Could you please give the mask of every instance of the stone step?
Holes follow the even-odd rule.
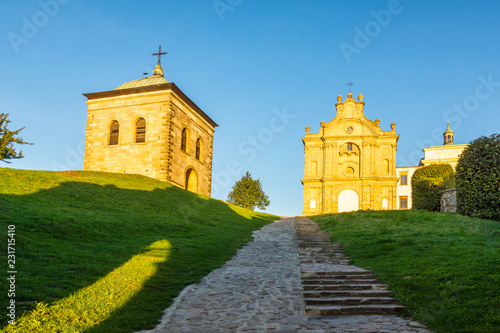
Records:
[[[299,241],[298,244],[299,247],[325,247],[342,249],[342,248],[339,243],[323,242],[322,241],[314,242],[308,241],[310,242],[304,241]]]
[[[319,291],[328,290],[387,290],[387,286],[380,284],[341,284],[325,285],[307,284],[303,284],[303,290],[306,291],[315,290]]]
[[[401,305],[390,304],[386,305],[368,305],[346,306],[324,306],[314,305],[306,306],[305,311],[306,316],[328,316],[351,315],[390,315],[399,313],[403,308]]]
[[[299,256],[299,259],[308,260],[313,260],[317,261],[335,259],[337,260],[342,259],[349,259],[348,257],[341,255],[334,255],[330,256]]]
[[[333,297],[311,298],[308,297],[304,299],[306,305],[357,305],[380,304],[394,304],[399,305],[396,300],[391,297]]]
[[[318,279],[311,279],[307,278],[302,280],[302,283],[308,285],[327,285],[348,284],[379,284],[380,282],[376,279]]]
[[[339,290],[331,291],[313,290],[308,291],[304,291],[302,296],[309,298],[316,298],[323,297],[327,298],[336,297],[390,297],[391,292],[387,290]]]
[[[297,239],[299,240],[308,241],[315,240],[322,241],[326,242],[330,240],[330,236],[328,233],[320,231],[316,231],[306,232],[297,231]]]
[[[301,247],[298,247],[298,250],[301,251],[309,251],[313,252],[324,251],[329,251],[334,252],[343,251],[343,249],[341,248],[332,247],[322,246],[305,246]]]
[[[333,258],[329,259],[321,259],[317,260],[309,258],[308,259],[300,260],[300,263],[303,264],[326,264],[343,265],[347,265],[351,262],[347,259],[337,259]]]
[[[369,270],[365,270],[364,269],[360,270],[342,271],[320,271],[308,272],[304,272],[304,274],[307,273],[307,275],[311,273],[315,275],[316,276],[326,275],[330,276],[345,275],[350,275],[369,274],[373,274],[373,271]]]
[[[357,274],[341,274],[335,273],[335,275],[307,275],[301,277],[304,281],[305,279],[310,280],[333,279],[378,279],[377,275],[370,273],[365,274],[361,273]]]
[[[331,255],[344,254],[344,251],[340,250],[326,249],[315,249],[306,248],[302,249],[299,249],[298,253],[302,255],[304,254],[311,255],[315,255],[322,254]]]

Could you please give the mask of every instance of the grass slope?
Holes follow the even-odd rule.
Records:
[[[322,228],[330,233],[333,241],[340,242],[354,265],[373,270],[385,282],[398,300],[407,307],[407,314],[424,323],[436,332],[482,332],[487,333],[500,332],[500,223],[487,220],[475,219],[456,214],[433,213],[432,212],[414,211],[365,211],[312,217]]]
[[[17,326],[7,325],[6,311],[0,312],[4,332],[132,332],[154,327],[165,309],[185,286],[194,283],[214,269],[219,267],[251,238],[251,232],[274,220],[275,216],[251,212],[223,202],[182,190],[167,183],[141,176],[91,172],[55,172],[31,171],[0,168],[0,220],[2,224],[2,235],[7,236],[8,225],[15,225],[16,255],[16,294]],[[1,251],[7,268],[7,237],[2,236]],[[6,310],[8,298],[1,297],[0,307]],[[0,293],[7,295],[7,284],[2,283]]]

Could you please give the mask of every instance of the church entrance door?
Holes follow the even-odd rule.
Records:
[[[359,198],[358,194],[354,190],[348,189],[346,189],[339,194],[338,201],[338,212],[344,212],[355,211],[359,210]]]

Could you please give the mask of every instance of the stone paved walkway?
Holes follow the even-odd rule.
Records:
[[[395,316],[353,316],[331,317],[305,317],[300,268],[295,227],[295,219],[289,218],[268,225],[254,232],[254,240],[238,251],[237,255],[220,268],[212,272],[195,285],[190,286],[183,290],[172,305],[166,310],[161,322],[155,329],[140,333],[157,333],[198,332],[202,333],[221,332],[301,332],[316,333],[339,332],[400,332],[430,332],[417,323],[408,321]]]

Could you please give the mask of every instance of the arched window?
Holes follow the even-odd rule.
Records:
[[[196,142],[196,151],[195,156],[197,160],[201,161],[201,151],[202,147],[201,138],[198,138]]]
[[[119,141],[119,122],[115,120],[110,124],[109,133],[109,145],[118,145]]]
[[[136,143],[144,143],[146,140],[146,122],[144,118],[139,118],[136,123],[135,140]]]
[[[185,128],[182,130],[181,141],[181,150],[187,152],[187,145],[188,137],[187,128]]]

